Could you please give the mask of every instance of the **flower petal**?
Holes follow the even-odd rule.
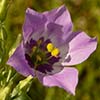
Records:
[[[13,67],[16,71],[24,76],[26,76],[30,75],[34,76],[33,70],[31,69],[26,60],[25,57],[23,45],[21,44],[16,50],[12,56],[8,59],[7,64]]]
[[[65,39],[64,41],[63,38],[62,26],[54,23],[49,23],[47,26],[47,31],[49,31],[45,34],[48,34],[48,38],[51,40],[54,45],[58,47],[64,44],[65,43]],[[59,41],[60,41],[60,42],[59,43]]]
[[[49,22],[55,22],[55,23],[63,26],[66,27],[67,30],[69,29],[67,28],[72,28],[72,23],[69,11],[68,12],[68,8],[67,10],[66,7],[64,5],[60,7],[52,10],[48,12],[44,12],[43,14],[45,15]],[[68,26],[71,25],[71,27]],[[65,21],[65,19],[66,19],[66,20]],[[66,32],[67,32],[67,31],[66,31]]]
[[[91,38],[83,32],[80,32],[70,41],[69,46],[69,51],[66,57],[64,63],[63,61],[62,65],[66,66],[78,64],[84,61],[89,57],[92,52],[94,52],[97,46],[97,42],[96,38]]]
[[[64,34],[63,33],[63,38],[65,41],[67,37],[68,38],[69,35],[72,31],[73,24],[72,23],[69,11],[68,12],[68,8],[67,10],[66,8],[64,5],[62,6],[57,9],[53,9],[52,11],[42,13],[47,17],[48,21],[49,22],[53,22],[62,26],[63,26],[63,30]]]
[[[43,79],[43,84],[46,86],[52,87],[53,86],[57,86],[64,89],[68,92],[74,95],[75,95],[75,89],[77,85],[78,81],[78,73],[77,69],[70,67],[65,67],[62,71],[58,73],[53,75],[45,76]]]
[[[25,21],[23,27],[23,35],[25,40],[32,34],[37,31],[39,32],[37,33],[42,33],[39,31],[43,31],[45,25],[46,19],[46,17],[42,14],[35,11],[29,8],[26,10],[26,16]]]

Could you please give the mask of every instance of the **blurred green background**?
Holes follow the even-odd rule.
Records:
[[[63,4],[65,4],[71,14],[72,19],[74,26],[74,31],[78,30],[82,30],[92,37],[95,36],[98,38],[98,47],[96,51],[90,56],[88,60],[81,64],[76,66],[79,71],[79,83],[76,90],[76,94],[75,96],[71,96],[67,94],[64,90],[56,87],[50,88],[44,87],[39,81],[35,79],[31,88],[28,94],[32,99],[33,100],[100,100],[100,0],[13,0],[13,1],[9,9],[5,23],[7,28],[8,36],[8,48],[10,49],[13,44],[19,33],[22,33],[22,26],[24,21],[25,15],[25,10],[29,7],[38,11],[41,12],[55,8],[60,6]]]

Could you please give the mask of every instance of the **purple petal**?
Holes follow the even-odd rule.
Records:
[[[72,26],[72,23],[69,11],[68,12],[68,8],[67,10],[66,7],[64,5],[60,7],[52,10],[48,12],[44,12],[43,14],[45,15],[49,22],[55,22],[57,24],[61,25],[65,27],[68,26],[69,28],[70,23]],[[65,19],[66,19],[66,20],[65,21]]]
[[[38,31],[39,34],[41,30],[42,31],[43,31],[46,20],[46,18],[43,14],[36,12],[33,10],[29,8],[26,10],[26,16],[25,21],[23,27],[23,35],[25,40],[32,34],[37,31]]]
[[[96,38],[91,38],[83,32],[81,32],[78,34],[70,41],[69,46],[69,51],[64,62],[63,61],[62,65],[66,66],[78,64],[86,60],[95,50],[97,46],[97,42]]]
[[[53,10],[48,12],[44,12],[44,14],[47,18],[49,23],[50,22],[53,22],[62,26],[63,26],[63,30],[64,34],[63,35],[63,39],[66,40],[66,38],[68,38],[69,35],[72,31],[73,24],[72,23],[70,15],[68,9],[67,10],[65,6],[61,6],[61,7],[57,9],[53,9]],[[68,36],[67,36],[67,35],[68,35]]]
[[[38,78],[41,83],[43,83],[43,79],[45,75],[46,77],[46,74],[38,71],[36,71],[37,78]]]
[[[65,43],[65,39],[64,41],[63,38],[62,26],[54,23],[49,23],[47,26],[48,33],[48,37],[51,41],[51,43],[52,41],[54,45],[58,47],[64,44]],[[59,41],[60,41],[60,42],[59,43]]]
[[[25,58],[25,56],[24,52],[25,54],[24,49],[22,43],[16,50],[13,55],[9,58],[7,64],[13,67],[16,71],[24,76],[26,76],[30,75],[34,76],[33,70],[29,67],[28,63]]]
[[[78,81],[78,73],[77,69],[70,67],[65,67],[62,71],[58,73],[53,75],[45,76],[43,79],[43,84],[46,86],[52,87],[53,86],[57,86],[64,89],[68,92],[74,95],[75,95],[75,91]]]

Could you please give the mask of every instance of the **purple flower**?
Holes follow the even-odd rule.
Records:
[[[73,26],[70,15],[68,11],[65,6],[61,6],[60,8],[45,12],[41,13],[39,13],[29,8],[26,11],[26,16],[25,21],[23,27],[23,40],[12,56],[9,59],[7,63],[12,66],[21,74],[25,76],[32,75],[33,77],[37,76],[39,80],[43,83],[43,85],[51,87],[52,86],[57,86],[64,89],[74,95],[75,95],[75,89],[77,85],[78,81],[78,70],[72,67],[67,67],[70,66],[75,65],[80,63],[84,61],[89,57],[91,53],[95,51],[97,44],[96,38],[91,38],[84,33],[86,32],[72,32],[72,28]]]

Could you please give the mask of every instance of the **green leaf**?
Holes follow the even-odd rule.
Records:
[[[15,97],[19,95],[24,92],[27,92],[29,90],[33,77],[31,76],[29,76],[25,79],[20,81],[17,86],[16,86],[12,92],[11,97]]]
[[[11,89],[12,85],[12,82],[10,83],[5,87],[1,87],[0,90],[0,100],[7,100],[8,99],[12,88]]]
[[[23,92],[22,94],[17,97],[13,99],[10,100],[32,100],[27,94]]]
[[[0,0],[0,21],[3,22],[5,20],[8,8],[9,0]]]
[[[12,55],[18,46],[21,40],[21,34],[18,34],[17,38],[15,42],[11,48],[9,53],[9,57]]]
[[[5,40],[3,41],[7,40],[7,33],[5,27],[2,25],[1,24],[0,31],[0,39]]]

